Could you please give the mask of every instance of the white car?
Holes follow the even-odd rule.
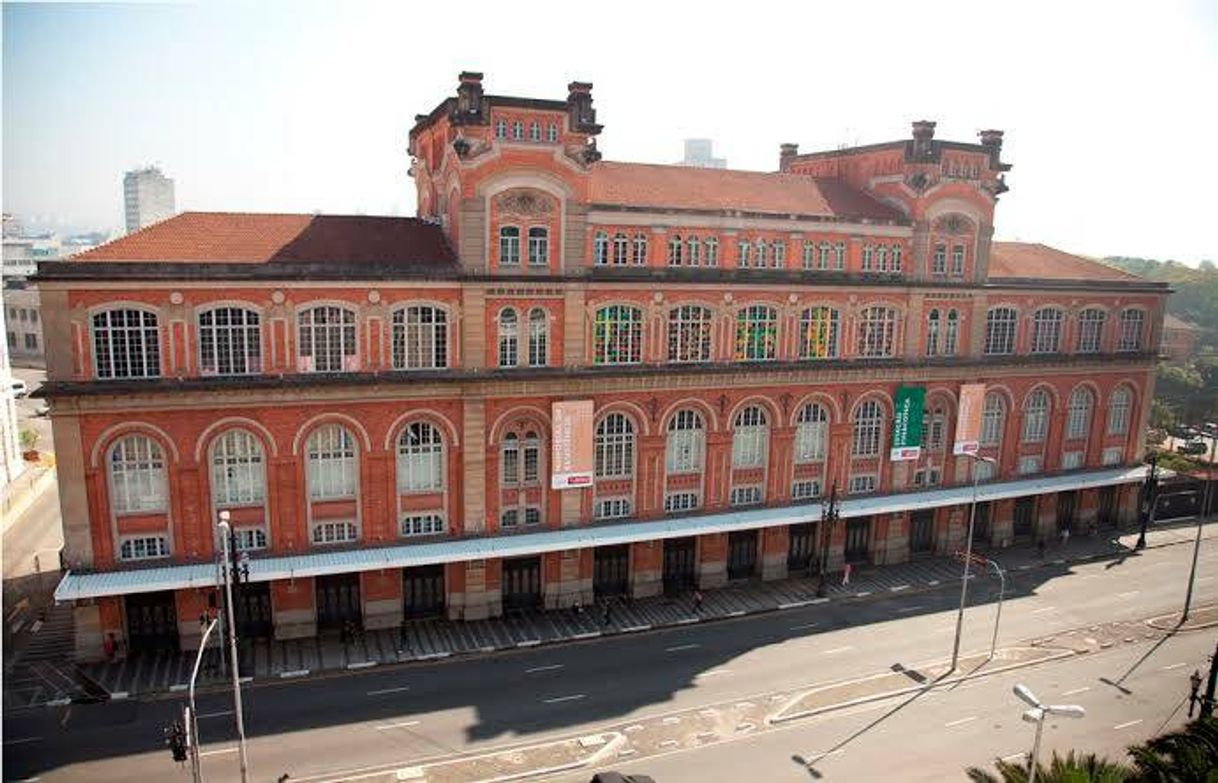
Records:
[[[26,396],[28,392],[28,388],[26,382],[20,379],[13,379],[11,382],[11,388],[14,398],[22,398]]]

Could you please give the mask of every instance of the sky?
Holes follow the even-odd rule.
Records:
[[[1004,160],[1014,164],[996,214],[996,238],[1043,242],[1079,254],[1218,260],[1213,184],[1218,178],[1218,3],[1196,0],[1141,2],[851,2],[645,3],[483,3],[261,2],[23,4],[3,3],[2,208],[33,225],[57,222],[68,229],[118,229],[122,224],[122,173],[143,164],[157,164],[175,180],[179,210],[310,212],[413,215],[416,208],[406,143],[413,118],[454,94],[460,70],[483,70],[487,93],[564,99],[569,80],[592,80],[605,159],[663,163],[680,160],[684,137],[709,137],[732,169],[775,170],[781,142],[798,142],[802,152],[907,138],[913,119],[937,120],[937,138],[972,142],[985,127],[1005,130]]]

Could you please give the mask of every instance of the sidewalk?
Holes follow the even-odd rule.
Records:
[[[241,672],[256,679],[302,677],[325,671],[365,668],[376,665],[431,660],[597,638],[603,636],[642,632],[660,628],[735,618],[752,614],[903,592],[917,592],[959,583],[962,565],[948,557],[936,557],[894,565],[856,568],[849,586],[830,576],[825,597],[816,598],[816,578],[795,578],[772,582],[753,581],[705,592],[702,607],[695,612],[691,595],[612,601],[609,622],[604,624],[601,607],[587,607],[580,613],[567,609],[476,621],[455,622],[439,619],[408,622],[403,628],[365,632],[346,645],[333,636],[284,641],[253,640],[241,643]],[[112,663],[81,665],[82,673],[112,694],[134,695],[186,688],[194,659],[194,653],[157,656],[141,656]],[[1057,568],[1072,563],[1133,553],[1135,533],[1109,537],[1075,538],[1064,548],[1055,545],[1041,558],[1034,547],[1025,545],[989,552],[1007,571],[1018,573],[1040,567]],[[1147,534],[1150,548],[1191,542],[1196,532],[1192,528],[1154,529]],[[1218,537],[1218,524],[1206,527],[1206,537]],[[219,681],[201,674],[201,682]]]

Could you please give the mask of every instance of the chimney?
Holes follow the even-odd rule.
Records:
[[[798,155],[798,143],[782,143],[780,146],[780,171],[786,171],[789,163],[791,159]]]
[[[979,136],[981,145],[989,153],[990,163],[992,168],[998,168],[1004,133],[1000,130],[981,130]]]
[[[930,156],[936,123],[934,121],[921,120],[912,122],[913,148],[913,158],[918,159],[923,159]]]
[[[596,113],[592,105],[592,82],[584,82],[574,81],[568,84],[568,93],[567,102],[570,124],[573,130],[594,135],[600,132],[602,126],[596,125]]]
[[[483,76],[481,72],[464,71],[459,74],[459,84],[457,94],[457,106],[455,114],[463,122],[477,121],[481,119],[483,95],[482,82]]]

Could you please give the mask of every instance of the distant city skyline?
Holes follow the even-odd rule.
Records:
[[[655,5],[598,16],[595,36],[674,58],[623,58],[615,49],[587,46],[587,29],[574,33],[561,6],[538,6],[535,15],[466,26],[458,37],[417,34],[451,19],[447,14],[377,3],[139,4],[3,4],[3,207],[33,227],[49,216],[70,231],[123,229],[122,176],[129,169],[157,164],[176,180],[178,210],[415,214],[406,143],[413,118],[453,91],[460,69],[483,70],[489,93],[563,98],[568,80],[589,79],[604,133],[598,141],[606,159],[667,163],[686,138],[712,138],[733,169],[775,170],[780,143],[795,141],[803,152],[906,138],[912,119],[937,120],[937,138],[972,142],[982,127],[1006,130],[1004,157],[1014,164],[997,216],[996,237],[1041,242],[1080,254],[1141,256],[1195,263],[1218,255],[1208,207],[1218,162],[1204,152],[1218,120],[1218,107],[1194,86],[1218,83],[1218,9],[1197,0],[1154,5],[1025,3],[990,18],[966,2],[795,7],[762,1],[740,17],[696,16]],[[675,56],[671,35],[678,29],[682,40],[704,43]],[[528,36],[545,36],[551,44],[533,49],[515,43]],[[769,42],[743,52],[733,41]],[[467,10],[469,19],[487,18],[476,4]],[[848,63],[848,79],[833,75]]]

